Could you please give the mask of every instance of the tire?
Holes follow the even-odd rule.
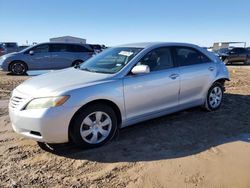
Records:
[[[228,59],[226,57],[223,61],[225,65],[226,65],[230,64]]]
[[[23,62],[19,61],[15,61],[11,63],[10,66],[10,70],[12,74],[17,75],[25,75],[27,71],[27,69],[28,69],[26,64]]]
[[[74,117],[71,123],[69,131],[70,140],[74,142],[76,145],[85,147],[90,148],[98,147],[104,144],[113,138],[117,130],[117,118],[115,113],[113,109],[110,107],[106,105],[100,104],[94,104],[86,107],[79,111]]]
[[[250,60],[246,60],[244,63],[244,65],[246,65],[250,64]]]
[[[37,142],[38,145],[42,150],[50,152],[54,150],[53,149],[49,147],[49,145],[45,143],[41,142]]]
[[[207,94],[206,101],[204,106],[207,111],[214,111],[220,108],[223,98],[224,90],[223,85],[221,83],[215,82],[209,89]]]
[[[72,65],[73,67],[78,66],[85,61],[82,60],[77,60],[73,62]]]

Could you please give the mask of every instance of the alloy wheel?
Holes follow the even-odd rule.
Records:
[[[211,91],[209,95],[209,103],[212,108],[216,108],[221,104],[222,98],[222,91],[220,87],[216,86],[217,87],[214,87]]]
[[[20,75],[25,73],[25,69],[26,69],[25,65],[22,63],[13,63],[13,65],[11,67],[11,71],[15,74]]]

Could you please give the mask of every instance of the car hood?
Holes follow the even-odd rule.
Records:
[[[3,59],[6,59],[11,57],[19,53],[20,52],[13,52],[11,53],[6,54],[0,57]]]
[[[52,72],[35,77],[32,78],[26,81],[17,87],[16,90],[26,95],[34,97],[45,96],[51,96],[66,92],[73,89],[84,87],[97,83],[103,82],[113,75],[108,74],[105,74],[90,72],[73,68],[67,68],[69,69],[65,69],[57,71]]]

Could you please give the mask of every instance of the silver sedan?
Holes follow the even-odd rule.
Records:
[[[18,133],[42,143],[64,143],[70,140],[78,145],[90,147],[100,146],[110,140],[115,134],[118,129],[124,127],[143,121],[192,107],[197,106],[203,106],[209,111],[217,110],[221,106],[223,95],[225,81],[229,80],[229,76],[228,71],[224,64],[215,56],[211,53],[195,45],[179,43],[140,43],[120,46],[108,49],[79,66],[57,71],[36,77],[30,79],[20,85],[13,91],[9,106],[9,111],[13,129]]]

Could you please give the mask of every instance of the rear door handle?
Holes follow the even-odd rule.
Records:
[[[180,76],[178,75],[180,74],[171,74],[169,77],[174,80],[175,79]]]
[[[208,69],[211,71],[215,70],[214,69],[214,67],[209,67]]]

